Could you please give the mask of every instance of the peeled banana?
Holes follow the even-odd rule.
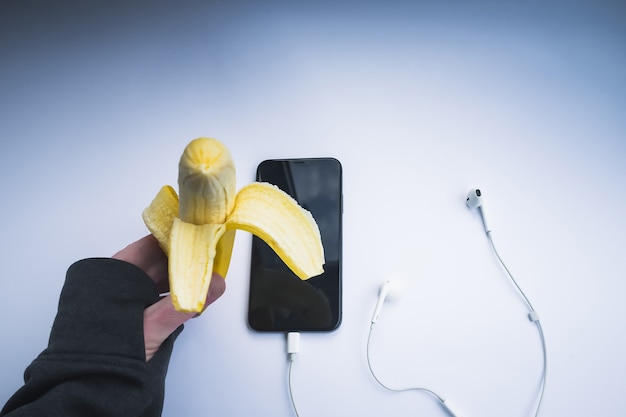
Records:
[[[312,215],[298,204],[292,197],[270,183],[254,182],[247,185],[237,192],[235,167],[231,154],[225,145],[216,139],[203,137],[191,141],[186,147],[180,159],[178,180],[179,194],[169,185],[163,186],[151,203],[142,213],[143,221],[169,258],[169,274],[171,299],[176,309],[183,312],[202,312],[213,272],[225,277],[229,267],[236,230],[240,229],[254,234],[265,241],[297,276],[304,280],[322,273],[325,260],[319,229]]]

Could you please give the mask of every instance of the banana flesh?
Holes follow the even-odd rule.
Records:
[[[211,138],[198,138],[189,143],[182,154],[179,165],[179,196],[171,186],[163,186],[151,203],[142,213],[143,220],[169,258],[169,276],[172,301],[177,311],[190,312],[202,312],[213,272],[225,277],[229,267],[236,230],[242,230],[255,234],[266,242],[299,278],[304,279],[319,275],[323,272],[324,254],[319,229],[312,215],[286,193],[271,184],[254,182],[236,192],[236,173],[234,163],[229,151],[221,142]]]
[[[185,149],[180,159],[178,180],[180,197],[179,205],[180,209],[179,216],[185,222],[196,224],[223,224],[233,208],[236,195],[236,175],[234,162],[227,148],[221,143],[213,139],[203,138],[191,142]]]

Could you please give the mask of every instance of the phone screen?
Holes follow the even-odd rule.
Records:
[[[256,236],[252,237],[251,265],[249,295],[248,322],[252,329],[260,331],[277,332],[300,331],[331,331],[337,328],[341,322],[342,274],[342,171],[341,163],[333,158],[266,160],[259,165],[257,171],[257,181],[268,182],[277,186],[290,195],[304,208],[311,212],[320,229],[325,258],[324,272],[320,275],[303,281],[292,272],[265,242]]]

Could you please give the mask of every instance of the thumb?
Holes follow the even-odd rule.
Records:
[[[171,296],[168,295],[144,310],[144,334],[146,361],[150,360],[158,350],[161,345],[179,326],[197,315],[197,313],[186,313],[177,311],[172,303]],[[204,309],[218,299],[225,292],[225,280],[219,275],[214,273],[212,277]]]

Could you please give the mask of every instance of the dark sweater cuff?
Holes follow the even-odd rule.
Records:
[[[145,352],[143,336],[143,310],[158,300],[159,296],[155,285],[148,275],[134,265],[120,260],[105,258],[92,258],[75,262],[68,270],[65,284],[60,296],[58,312],[51,332],[47,354],[82,354],[116,356],[145,361]]]

